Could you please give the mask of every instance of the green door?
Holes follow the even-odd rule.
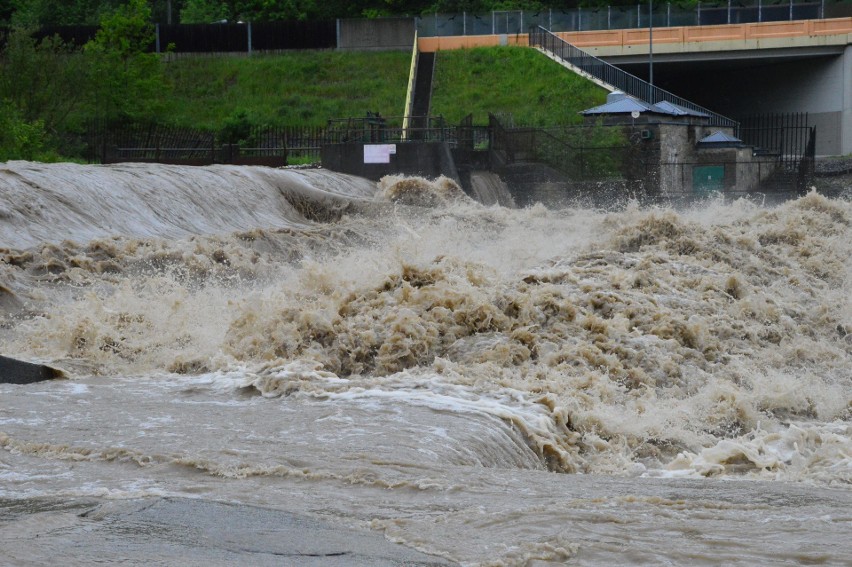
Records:
[[[724,178],[725,168],[722,164],[715,166],[697,166],[693,168],[693,189],[694,193],[705,196],[713,192],[720,192],[724,190]]]

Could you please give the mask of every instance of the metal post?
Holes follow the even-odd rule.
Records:
[[[252,52],[252,31],[251,22],[248,22],[247,27],[247,41],[248,55],[251,56]]]
[[[582,31],[582,8],[578,6],[578,10],[577,29],[578,31]]]
[[[762,0],[758,0],[758,22],[762,22]]]
[[[610,30],[611,28],[611,6],[607,6],[607,29]]]
[[[156,24],[155,25],[155,51],[158,55],[160,52],[160,24],[158,23]]]
[[[494,35],[496,34],[496,30],[495,13],[496,12],[492,11],[492,35]]]
[[[731,24],[731,0],[728,0],[727,9],[727,24]]]
[[[789,7],[789,20],[792,21],[793,19],[793,0],[790,0]]]
[[[671,27],[671,4],[669,1],[667,4],[667,27]]]
[[[697,25],[700,26],[701,24],[701,4],[700,0],[697,4]]]
[[[649,83],[653,89],[654,82],[653,73],[653,0],[649,0]],[[651,104],[653,104],[657,101],[651,100]]]
[[[467,11],[463,12],[463,35],[467,36],[466,31],[466,12]]]

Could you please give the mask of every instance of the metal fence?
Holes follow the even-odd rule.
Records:
[[[624,125],[600,126],[569,126],[542,128],[511,125],[505,118],[489,115],[489,126],[474,126],[470,115],[454,126],[439,116],[423,122],[429,125],[417,134],[417,142],[441,141],[458,150],[457,159],[477,159],[471,151],[480,149],[479,156],[487,155],[492,167],[507,173],[510,165],[543,164],[561,173],[564,196],[583,194],[594,200],[606,200],[622,194],[625,187],[650,202],[657,198],[686,203],[718,194],[726,198],[760,195],[772,200],[799,196],[813,180],[815,129],[807,125],[807,116],[793,114],[755,117],[744,120],[744,137],[757,145],[758,152],[752,160],[679,161],[662,163],[652,144],[625,134]],[[246,128],[238,132],[216,132],[143,123],[92,123],[85,138],[88,161],[104,163],[129,162],[152,162],[195,165],[219,163],[280,167],[287,164],[319,162],[322,145],[347,143],[384,144],[417,143],[404,135],[402,116],[387,118],[372,113],[365,117],[331,120],[323,127]],[[695,171],[709,165],[725,172],[723,185],[710,192],[699,186]],[[541,191],[541,180],[529,179],[520,182]]]
[[[300,49],[334,49],[337,45],[337,23],[333,21],[289,21],[253,23],[190,24],[155,24],[154,29],[154,39],[148,47],[149,52],[194,53],[251,53],[255,51],[271,52]],[[57,36],[63,41],[72,45],[81,46],[93,39],[99,30],[99,26],[46,26],[34,32],[31,36],[36,40]],[[4,48],[9,29],[0,27],[0,49]]]
[[[792,0],[723,0],[712,2],[699,2],[695,7],[687,8],[664,2],[655,2],[650,13],[648,3],[590,8],[518,10],[508,10],[480,13],[428,14],[417,18],[417,32],[420,37],[475,35],[526,34],[531,27],[540,26],[555,32],[567,32],[650,27],[697,26],[847,17],[852,16],[852,2],[841,0],[796,1]]]
[[[471,117],[467,117],[458,125],[450,124],[443,116],[410,116],[408,122],[409,126],[404,129],[405,117],[386,117],[369,113],[366,117],[329,120],[324,141],[331,144],[357,142],[370,143],[447,142],[451,148],[473,149],[487,147],[489,138],[489,128],[484,126],[473,126]]]
[[[322,145],[353,142],[370,143],[407,143],[413,141],[437,141],[448,142],[451,148],[480,149],[487,148],[489,144],[488,127],[474,126],[469,120],[457,125],[450,124],[442,117],[425,117],[420,122],[425,125],[419,129],[408,128],[406,137],[402,117],[387,118],[369,112],[365,117],[329,120],[326,126],[249,127],[230,131],[215,132],[199,129],[169,126],[155,123],[114,122],[108,123],[95,121],[89,124],[81,142],[85,149],[84,158],[91,162],[108,163],[134,161],[203,165],[215,163],[249,164],[279,166],[297,163],[319,162]]]
[[[494,115],[489,115],[490,147],[504,167],[518,164],[542,163],[560,172],[573,188],[588,182],[629,182],[642,187],[648,197],[662,194],[687,200],[706,197],[711,193],[720,193],[733,198],[759,192],[777,197],[801,195],[811,185],[814,175],[815,128],[807,126],[807,115],[781,114],[749,118],[746,137],[754,143],[762,139],[764,145],[755,147],[754,155],[750,158],[717,155],[711,159],[670,161],[662,158],[658,146],[638,137],[628,135],[626,124],[569,126],[547,128],[510,126]],[[699,173],[708,166],[724,174],[712,190],[708,190]]]
[[[653,85],[578,48],[540,26],[530,31],[530,45],[550,53],[573,66],[619,90],[652,104],[664,101],[709,115],[711,125],[737,128],[737,122],[707,109]]]
[[[748,116],[741,119],[740,128],[740,138],[745,143],[755,147],[757,152],[770,153],[786,159],[797,159],[805,155],[809,139],[811,128],[808,123],[808,113],[767,113]]]
[[[491,134],[490,150],[498,153],[498,157],[506,166],[521,162],[536,162],[546,164],[573,180],[600,180],[618,178],[643,177],[646,167],[642,163],[636,173],[634,145],[623,134],[623,126],[604,126],[594,125],[546,127],[507,126],[502,118],[489,114],[489,127]]]
[[[270,52],[297,49],[327,49],[337,47],[336,26],[335,21],[297,22],[285,22],[245,23],[157,25],[155,29],[155,41],[152,50],[158,52],[169,50],[174,53],[195,53],[244,52],[250,54],[254,51]]]
[[[740,138],[747,144],[755,148],[755,154],[773,156],[778,165],[777,176],[785,178],[786,182],[794,182],[799,189],[803,189],[811,183],[814,177],[816,133],[816,127],[808,125],[808,113],[773,113],[754,115],[743,118],[740,128]]]
[[[279,166],[295,163],[314,162],[319,161],[320,149],[326,138],[327,129],[323,127],[300,126],[290,127],[250,127],[238,132],[215,132],[199,129],[170,126],[152,123],[114,123],[92,122],[88,127],[82,143],[86,148],[84,158],[91,162],[109,163],[133,161],[198,165],[207,165],[215,163]]]

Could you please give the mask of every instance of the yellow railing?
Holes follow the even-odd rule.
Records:
[[[413,94],[417,69],[417,60],[419,51],[417,31],[415,31],[410,68],[405,105],[403,116],[402,135],[403,140],[407,140],[409,132],[413,100],[414,94]]]

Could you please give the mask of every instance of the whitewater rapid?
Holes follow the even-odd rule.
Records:
[[[0,354],[55,365],[70,378],[28,387],[0,386],[0,498],[132,498],[193,495],[325,514],[384,533],[388,539],[468,565],[686,563],[764,564],[778,559],[843,564],[850,556],[848,507],[852,477],[852,288],[852,204],[813,193],[774,208],[713,200],[683,211],[629,205],[618,210],[507,208],[474,202],[449,180],[387,178],[379,184],[322,170],[136,165],[93,166],[12,162],[0,166],[0,309]],[[664,532],[683,528],[687,541],[672,547]],[[736,541],[742,557],[724,550],[726,540]]]

